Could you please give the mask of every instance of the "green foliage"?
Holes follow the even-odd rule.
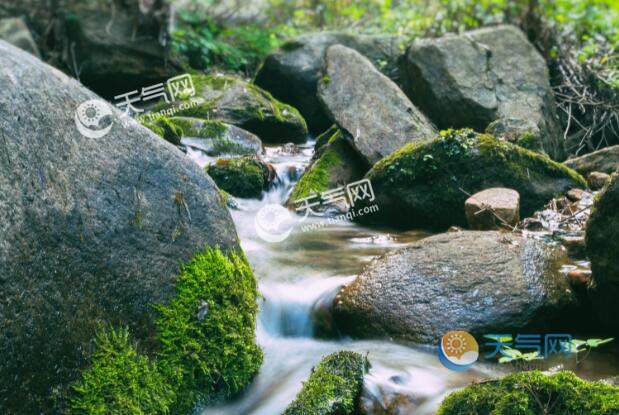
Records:
[[[283,415],[352,415],[357,413],[357,403],[363,383],[363,376],[367,369],[368,364],[366,359],[358,353],[347,351],[341,351],[325,357],[314,369],[307,382],[305,382],[301,391],[286,410]]]
[[[144,415],[167,414],[175,395],[173,387],[158,369],[156,363],[149,361],[148,357],[140,354],[130,339],[129,330],[125,328],[118,329],[108,328],[102,328],[97,334],[94,344],[95,350],[91,359],[92,363],[90,368],[85,371],[82,378],[74,387],[74,395],[70,403],[70,414],[97,415],[120,414],[135,415]]]
[[[175,408],[191,408],[198,401],[234,396],[246,387],[257,372],[262,361],[262,353],[255,341],[255,318],[257,311],[257,290],[255,278],[245,258],[233,253],[226,255],[218,249],[208,249],[194,257],[192,261],[183,266],[176,283],[177,295],[169,304],[155,306],[160,315],[156,321],[158,338],[161,346],[159,356],[160,364],[169,372],[181,371]]]
[[[560,372],[551,376],[547,376],[538,371],[529,371],[512,374],[500,380],[471,385],[460,391],[453,393],[445,399],[439,410],[438,415],[533,415],[541,414],[554,415],[576,414],[603,415],[618,413],[619,409],[619,388],[598,382],[588,382],[580,379],[570,372]]]
[[[183,10],[179,16],[179,28],[172,33],[172,47],[174,51],[187,59],[190,67],[197,69],[207,69],[220,68],[226,70],[243,70],[249,72],[253,72],[269,51],[280,45],[280,41],[275,31],[265,27],[254,25],[235,26],[226,28],[206,14],[187,10]]]
[[[249,156],[235,158],[221,159],[206,168],[207,172],[215,182],[219,188],[235,196],[244,198],[259,197],[263,191],[268,189],[269,183],[269,171],[265,164],[253,157]]]

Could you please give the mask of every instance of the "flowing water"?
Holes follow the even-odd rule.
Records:
[[[319,226],[310,231],[297,227],[287,239],[279,243],[266,242],[257,235],[254,223],[256,214],[263,205],[276,203],[283,204],[294,183],[291,172],[300,171],[309,162],[314,144],[308,141],[297,153],[289,153],[285,147],[269,147],[264,158],[274,165],[281,179],[279,184],[259,200],[237,199],[238,208],[231,211],[244,250],[259,282],[259,288],[263,298],[257,326],[257,339],[264,351],[264,363],[254,382],[242,396],[224,406],[202,408],[203,415],[280,415],[299,391],[313,368],[325,355],[341,350],[353,350],[368,356],[372,366],[364,380],[364,394],[376,407],[387,406],[390,399],[403,394],[413,403],[408,409],[397,413],[416,415],[434,414],[441,401],[447,394],[472,382],[505,373],[505,368],[492,364],[478,363],[466,372],[455,372],[441,366],[434,345],[408,345],[386,340],[353,340],[349,339],[323,340],[316,338],[311,311],[316,304],[325,304],[333,298],[339,287],[348,282],[372,259],[388,251],[405,246],[429,235],[419,231],[399,232],[371,229],[353,223]],[[579,374],[592,378],[616,375],[619,362],[616,354],[592,358],[578,368]],[[188,149],[189,156],[202,166],[212,160],[199,152]],[[320,225],[320,218],[308,217],[307,222]]]

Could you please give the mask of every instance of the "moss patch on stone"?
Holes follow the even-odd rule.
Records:
[[[265,164],[254,157],[248,156],[244,157],[221,159],[217,160],[214,164],[206,167],[207,172],[215,182],[219,188],[237,197],[250,198],[255,198],[260,196],[262,192],[268,189],[269,183],[268,179],[269,175],[269,171]]]
[[[521,216],[529,216],[555,196],[561,194],[574,187],[586,188],[586,180],[576,172],[550,159],[546,156],[498,139],[486,134],[481,134],[466,129],[441,131],[439,137],[429,142],[418,142],[409,144],[376,163],[367,175],[376,193],[380,210],[377,215],[366,215],[361,219],[408,228],[417,227],[445,228],[453,225],[466,226],[464,202],[472,194],[491,187],[505,187],[515,189],[521,195]]]
[[[460,391],[453,393],[445,399],[438,411],[438,415],[532,415],[536,414],[559,415],[573,414],[604,415],[619,413],[619,388],[597,382],[588,382],[580,379],[570,372],[560,372],[551,376],[547,376],[537,370],[512,374],[500,380],[471,385]]]
[[[91,367],[84,371],[82,378],[74,387],[74,393],[70,403],[69,414],[80,415],[132,414],[137,415],[166,414],[176,395],[174,385],[160,371],[157,364],[144,355],[140,353],[132,342],[127,328],[118,329],[102,327],[98,333],[94,342],[94,352],[91,358]]]
[[[167,141],[175,145],[179,145],[183,135],[183,131],[182,127],[176,124],[168,118],[164,116],[159,116],[153,119],[140,119],[141,124],[148,128],[153,132],[163,138]]]
[[[240,127],[258,135],[264,140],[279,141],[304,141],[308,132],[307,126],[304,119],[296,109],[273,98],[271,94],[255,85],[236,77],[224,75],[194,75],[193,80],[197,96],[190,99],[200,101],[199,105],[180,110],[177,115],[189,116],[206,119],[217,119]]]
[[[82,378],[74,387],[74,395],[70,403],[71,414],[119,414],[146,415],[176,413],[181,414],[190,413],[198,402],[211,402],[232,397],[244,389],[251,381],[259,369],[264,355],[255,340],[255,319],[258,309],[256,280],[244,256],[234,253],[224,253],[216,248],[207,248],[182,267],[176,282],[177,293],[168,304],[157,304],[156,335],[159,350],[153,358],[142,355],[131,341],[128,329],[106,329],[97,335],[91,366],[83,372]]]
[[[316,154],[315,158],[306,171],[295,186],[290,196],[287,204],[289,205],[295,201],[308,197],[315,193],[318,194],[325,191],[334,189],[356,180],[362,178],[369,168],[365,162],[352,147],[341,130],[335,129],[329,138],[326,144],[321,147]]]
[[[358,353],[347,351],[341,351],[327,356],[313,369],[312,373],[300,392],[284,413],[284,415],[352,415],[357,413],[359,395],[360,395],[363,383],[363,377],[368,365],[366,359]]]
[[[196,255],[190,263],[184,265],[176,283],[177,295],[169,304],[156,306],[160,314],[156,322],[157,334],[161,347],[159,355],[160,365],[169,373],[180,373],[176,407],[191,408],[196,402],[231,397],[243,390],[251,381],[259,369],[263,355],[255,340],[255,319],[258,309],[256,280],[245,258],[233,253],[226,255],[217,249],[209,249]]]
[[[334,135],[339,133],[339,128],[334,124],[328,129],[317,137],[316,140],[314,148],[314,152],[317,153],[323,146],[327,144]]]

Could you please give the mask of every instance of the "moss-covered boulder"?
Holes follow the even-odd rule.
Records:
[[[350,142],[350,138],[343,131],[336,129],[334,133],[330,136],[327,143],[320,147],[313,160],[295,186],[286,204],[290,207],[295,207],[295,202],[312,195],[335,189],[362,178],[369,168],[364,159],[355,151]]]
[[[609,385],[599,382],[590,382],[580,379],[572,373],[565,371],[550,375],[546,375],[538,371],[529,371],[512,374],[500,380],[483,382],[469,386],[448,396],[443,402],[437,415],[532,415],[536,414],[555,415],[579,414],[594,415],[607,415],[619,413],[619,387]]]
[[[586,188],[586,182],[578,173],[542,155],[485,134],[480,134],[466,130],[448,130],[441,132],[437,138],[427,143],[411,143],[375,164],[366,176],[371,180],[377,201],[379,208],[378,212],[360,217],[364,222],[392,225],[404,228],[421,227],[446,228],[452,225],[466,226],[464,203],[469,196],[479,191],[493,187],[504,187],[516,190],[521,196],[521,213],[523,217],[529,216],[555,196],[563,193],[574,187]]]
[[[595,171],[611,174],[614,172],[619,171],[619,145],[614,145],[577,157],[569,159],[564,162],[565,165],[577,171],[581,174],[586,176],[588,174]]]
[[[275,179],[275,173],[271,167],[259,159],[251,156],[244,157],[219,159],[213,164],[206,167],[206,171],[220,188],[234,196],[245,198],[259,198],[262,192],[268,189]]]
[[[598,313],[604,322],[615,330],[619,328],[619,322],[616,316],[619,312],[619,304],[617,300],[619,296],[619,174],[614,174],[606,187],[597,197],[590,217],[587,223],[586,234],[586,245],[587,253],[591,261],[594,285],[591,290],[592,302]]]
[[[229,124],[215,120],[207,120],[189,117],[171,117],[170,122],[179,127],[182,131],[181,144],[200,150],[210,156],[233,155],[259,155],[263,153],[264,149],[261,141],[257,136],[250,132]]]
[[[367,359],[358,353],[347,351],[341,351],[327,356],[314,368],[312,373],[300,392],[284,413],[284,415],[357,415],[358,401],[363,385],[363,377],[368,368]]]
[[[307,126],[303,118],[296,109],[275,99],[267,92],[256,86],[237,77],[222,75],[193,75],[193,80],[196,90],[196,95],[186,100],[192,100],[192,104],[176,104],[190,107],[178,110],[175,115],[219,120],[240,127],[257,135],[265,142],[273,143],[282,142],[305,142],[308,133]]]
[[[262,352],[255,340],[255,319],[258,308],[256,280],[243,254],[224,253],[217,249],[205,249],[183,266],[176,282],[176,295],[166,304],[153,305],[158,314],[155,331],[156,352],[147,357],[141,344],[131,337],[129,330],[104,327],[98,333],[94,341],[94,351],[90,359],[90,366],[83,372],[80,380],[74,384],[69,413],[77,415],[108,414],[190,414],[196,404],[217,401],[235,396],[249,384],[258,370],[262,361]]]
[[[183,130],[175,123],[165,116],[159,116],[152,119],[141,119],[140,123],[162,138],[175,145],[181,144],[181,138],[183,134]]]

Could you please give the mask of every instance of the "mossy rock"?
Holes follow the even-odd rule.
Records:
[[[453,393],[444,400],[437,415],[535,415],[539,414],[554,415],[574,415],[578,414],[587,415],[607,415],[619,413],[619,387],[612,386],[599,382],[588,382],[579,378],[572,373],[565,371],[552,375],[545,375],[537,370],[512,374],[500,380],[471,385],[458,392]]]
[[[259,198],[262,192],[268,190],[272,180],[272,170],[262,161],[254,157],[246,156],[246,157],[218,159],[215,163],[206,167],[207,172],[215,182],[219,188],[236,197],[249,198]]]
[[[202,151],[209,156],[236,155],[258,155],[263,153],[263,146],[261,140],[254,134],[235,126],[216,120],[210,120],[188,117],[172,117],[168,120],[182,131],[182,144]]]
[[[334,124],[325,131],[316,137],[316,141],[314,147],[314,153],[316,154],[320,149],[322,147],[328,143],[331,138],[335,133],[339,131],[339,128]]]
[[[594,285],[590,293],[593,299],[592,303],[603,321],[614,329],[619,329],[619,323],[616,317],[619,312],[619,306],[617,302],[619,295],[619,174],[613,174],[610,181],[600,194],[596,196],[591,215],[587,223],[586,234],[586,247],[588,256],[591,261]]]
[[[371,180],[377,200],[365,203],[378,203],[379,211],[373,214],[360,217],[364,222],[385,224],[405,228],[421,227],[436,228],[446,228],[453,225],[466,226],[464,203],[469,196],[484,189],[495,187],[511,188],[519,192],[521,199],[521,213],[523,217],[529,216],[553,198],[575,187],[586,188],[586,181],[577,173],[543,155],[495,138],[486,134],[481,134],[466,129],[442,131],[437,138],[429,142],[409,144],[375,164],[366,176]]]
[[[186,99],[199,103],[198,105],[188,105],[189,108],[181,109],[175,115],[211,119],[216,119],[239,127],[256,134],[265,142],[304,142],[308,134],[307,126],[304,119],[296,109],[273,98],[269,93],[254,85],[236,77],[224,75],[193,75],[193,80],[196,90],[196,96]]]
[[[244,256],[233,252],[226,254],[218,249],[209,248],[198,254],[188,263],[183,266],[176,282],[176,294],[169,303],[153,305],[158,314],[155,335],[158,345],[152,357],[146,357],[132,340],[128,330],[107,328],[98,333],[95,343],[95,350],[91,357],[91,366],[83,372],[82,379],[74,385],[69,414],[91,415],[96,414],[190,414],[196,404],[213,402],[233,397],[247,387],[259,369],[264,355],[255,340],[255,319],[258,309],[256,280]]]
[[[182,128],[165,116],[159,116],[153,119],[140,119],[141,124],[149,129],[154,133],[169,142],[175,145],[180,145],[183,132]]]
[[[291,208],[299,200],[328,190],[332,190],[362,178],[369,168],[366,162],[353,148],[348,137],[342,130],[334,129],[326,144],[319,149],[311,163],[295,186],[286,204]]]
[[[358,402],[363,383],[363,377],[368,368],[367,359],[358,353],[347,351],[340,351],[324,358],[313,370],[309,378],[295,399],[285,411],[283,415],[352,415],[357,414]]]

